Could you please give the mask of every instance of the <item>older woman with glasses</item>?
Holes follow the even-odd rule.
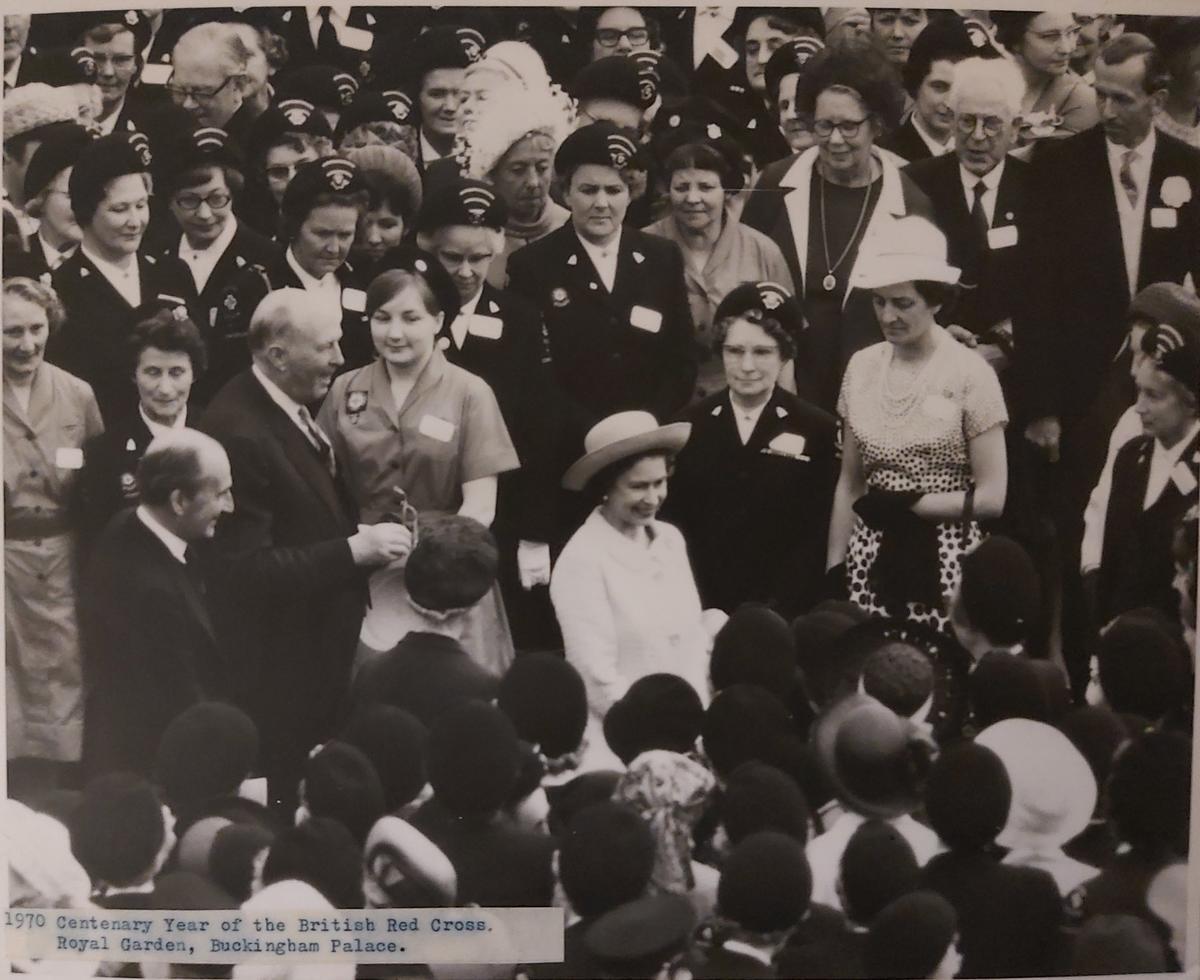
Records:
[[[1026,91],[1022,106],[1021,143],[1027,144],[1043,138],[1065,138],[1090,128],[1100,121],[1094,89],[1070,68],[1070,61],[1078,43],[1080,29],[1070,12],[993,11],[992,16],[996,29],[996,40],[1010,52],[1025,77]]]
[[[797,360],[797,392],[828,411],[834,407],[844,366],[855,352],[879,340],[879,328],[872,311],[869,294],[852,286],[861,244],[892,219],[910,214],[931,215],[929,199],[898,169],[895,157],[875,147],[878,136],[898,123],[903,97],[886,56],[867,39],[845,41],[820,51],[806,64],[797,84],[796,98],[801,111],[811,118],[817,144],[799,154],[769,196],[775,206],[762,204],[747,210],[747,222],[767,234],[780,246],[802,301],[807,327],[800,339]]]

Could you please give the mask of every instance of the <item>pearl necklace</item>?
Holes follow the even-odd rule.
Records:
[[[880,382],[877,388],[877,403],[883,423],[892,428],[904,422],[925,392],[927,380],[941,345],[936,348],[915,371],[903,372],[909,375],[908,383],[898,388],[894,383],[899,372],[891,372],[894,361],[894,348],[889,344],[884,360]]]

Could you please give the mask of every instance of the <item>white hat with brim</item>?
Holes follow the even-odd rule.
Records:
[[[690,437],[691,423],[676,423],[660,426],[652,413],[641,411],[625,411],[606,417],[591,428],[584,439],[585,454],[568,468],[562,480],[562,486],[569,490],[582,491],[593,476],[610,464],[626,458],[655,450],[662,450],[673,453],[682,448]]]
[[[930,281],[954,284],[959,281],[961,270],[947,263],[947,241],[943,233],[927,219],[913,215],[890,220],[875,234],[863,242],[860,256],[850,279],[852,288],[871,289],[913,281]]]

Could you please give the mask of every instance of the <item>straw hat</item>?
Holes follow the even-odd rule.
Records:
[[[887,221],[878,232],[864,241],[859,261],[851,278],[851,287],[862,289],[871,289],[913,281],[932,281],[952,284],[958,282],[961,270],[947,264],[947,242],[943,233],[927,219],[912,215]]]
[[[660,426],[652,414],[644,411],[627,411],[610,415],[593,426],[586,435],[584,442],[585,454],[568,468],[562,480],[562,486],[568,490],[582,491],[593,476],[608,465],[620,460],[654,450],[665,450],[673,453],[681,449],[690,436],[691,423],[676,423]]]

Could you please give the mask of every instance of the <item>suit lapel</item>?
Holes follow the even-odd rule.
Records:
[[[205,601],[192,576],[201,572],[198,568],[189,572],[188,566],[177,561],[165,546],[135,514],[130,514],[131,530],[142,550],[157,557],[171,577],[176,588],[186,605],[211,641],[215,643],[216,637]]]
[[[783,430],[790,413],[780,402],[779,392],[777,387],[771,397],[764,406],[749,440],[746,445],[746,450],[757,454],[767,447],[771,440]]]
[[[1090,139],[1086,153],[1081,154],[1081,165],[1078,172],[1078,200],[1083,201],[1096,217],[1095,234],[1099,243],[1107,247],[1108,254],[1105,258],[1110,274],[1124,286],[1121,296],[1130,296],[1116,194],[1108,163],[1107,150],[1102,127],[1097,126],[1086,135]]]

